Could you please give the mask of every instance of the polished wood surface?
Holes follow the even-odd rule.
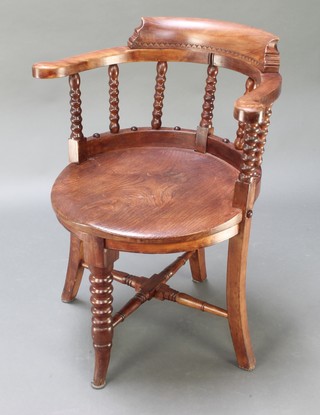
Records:
[[[276,35],[254,28],[234,23],[220,21],[208,19],[163,17],[143,17],[139,26],[129,40],[128,44],[130,48],[153,49],[162,48],[173,49],[171,48],[184,49],[198,49],[208,52],[213,52],[218,54],[234,56],[241,60],[248,61],[251,65],[259,67],[262,71],[271,72],[278,72],[279,66],[279,54],[276,45],[279,39]]]
[[[70,95],[71,133],[68,143],[70,163],[57,178],[52,191],[52,204],[59,220],[71,234],[69,260],[62,300],[70,303],[76,297],[85,267],[90,270],[90,285],[92,309],[92,334],[95,357],[93,388],[101,388],[105,385],[115,327],[150,299],[169,301],[228,319],[238,367],[251,371],[256,364],[250,338],[246,302],[246,274],[248,247],[254,204],[259,194],[262,174],[262,164],[273,103],[278,98],[281,88],[279,69],[278,37],[267,32],[242,25],[205,19],[153,17],[146,17],[134,32],[126,46],[97,51],[53,62],[41,62],[33,66],[33,75],[38,78],[48,79],[69,76]],[[170,74],[170,62],[188,62],[207,65],[207,77],[203,80],[204,95],[199,124],[190,129],[177,126],[163,127],[162,116],[165,105],[165,83]],[[119,74],[121,63],[155,61],[155,85],[151,127],[135,126],[123,129],[120,125]],[[226,309],[173,289],[167,283],[185,263],[189,262],[193,281],[200,283],[206,280],[205,247],[224,241],[229,239],[226,291],[227,305]],[[83,112],[81,106],[80,72],[106,66],[109,85],[109,132],[98,132],[88,137],[83,136]],[[215,135],[213,114],[219,67],[227,68],[245,75],[246,86],[244,95],[235,101],[233,113],[238,125],[235,141]],[[148,277],[135,276],[113,268],[120,251],[148,253],[163,253],[184,252],[163,270]],[[128,285],[137,292],[118,312],[113,313],[113,281]]]
[[[61,174],[53,187],[52,194],[53,207],[61,220],[75,223],[79,230],[99,236],[103,233],[110,240],[122,240],[133,243],[145,242],[164,243],[176,243],[204,238],[237,225],[241,220],[242,214],[240,210],[232,207],[234,185],[239,173],[235,168],[209,154],[203,155],[186,149],[151,147],[141,147],[109,151],[79,164],[70,164]]]

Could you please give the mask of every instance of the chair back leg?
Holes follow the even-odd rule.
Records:
[[[66,276],[65,283],[61,297],[62,301],[67,303],[72,302],[76,298],[81,282],[83,274],[84,269],[83,265],[83,244],[81,240],[75,235],[72,232],[70,235],[70,244],[69,259]]]
[[[201,249],[196,250],[189,260],[191,272],[192,274],[192,278],[194,282],[203,282],[207,277],[205,258],[205,249],[203,248],[199,248]]]

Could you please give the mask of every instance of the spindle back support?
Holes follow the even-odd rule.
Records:
[[[127,47],[119,47],[72,58],[52,64],[44,63],[33,65],[34,76],[41,78],[70,76],[71,132],[69,143],[69,157],[71,162],[81,162],[91,155],[93,147],[98,151],[103,151],[107,146],[105,141],[113,139],[108,136],[94,138],[101,141],[95,145],[86,143],[87,139],[83,136],[80,83],[80,72],[102,66],[108,66],[109,84],[109,127],[111,135],[122,132],[122,136],[127,132],[120,129],[119,100],[119,64],[124,63],[150,61],[156,62],[156,80],[151,125],[151,130],[161,130],[165,91],[165,84],[168,67],[168,62],[193,62],[207,65],[207,78],[204,84],[204,97],[199,125],[195,126],[194,147],[197,151],[204,152],[213,147],[216,155],[216,146],[208,145],[210,138],[214,143],[213,114],[218,68],[222,67],[234,70],[247,75],[246,94],[235,102],[234,115],[239,124],[234,144],[220,154],[226,161],[230,161],[231,150],[235,150],[231,158],[233,162],[241,171],[240,180],[248,180],[259,175],[267,128],[270,122],[271,105],[280,93],[279,54],[276,46],[278,38],[270,33],[236,24],[202,19],[154,18],[142,18],[141,24],[129,39]],[[242,162],[235,163],[239,158],[236,151],[242,151]],[[188,145],[188,139],[184,142],[181,132],[181,146]]]

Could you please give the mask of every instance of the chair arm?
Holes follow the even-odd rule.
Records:
[[[255,123],[262,122],[266,109],[271,106],[274,101],[279,97],[281,89],[281,75],[278,73],[265,73],[261,75],[259,86],[241,97],[235,102],[234,109],[234,117],[242,122],[251,123]]]
[[[131,52],[128,47],[115,47],[117,48],[112,48],[95,51],[67,58],[62,60],[51,62],[41,62],[33,65],[32,70],[33,77],[42,79],[61,78],[81,72],[121,62],[122,61],[126,61],[126,55],[128,51]]]

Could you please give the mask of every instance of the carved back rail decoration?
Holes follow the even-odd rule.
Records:
[[[78,141],[84,140],[83,132],[82,119],[81,97],[80,84],[80,77],[78,73],[69,76],[70,93],[70,97],[71,131],[70,139]]]
[[[157,62],[157,70],[155,90],[154,99],[152,118],[151,125],[153,129],[160,129],[162,122],[161,117],[162,119],[162,112],[164,96],[165,86],[167,67],[167,62]]]
[[[118,78],[119,74],[119,70],[118,65],[114,64],[109,66],[108,70],[109,78],[109,113],[110,113],[109,117],[110,123],[109,128],[111,133],[118,133],[120,128],[119,123],[119,80]]]
[[[205,90],[205,94],[203,100],[204,100],[202,108],[200,127],[208,128],[212,128],[213,111],[214,107],[215,96],[217,79],[218,69],[213,63],[213,54],[209,54],[209,64],[207,70],[207,76]]]
[[[280,60],[279,53],[277,49],[277,45],[278,37],[271,33],[239,24],[206,19],[190,18],[143,17],[140,26],[136,28],[133,34],[128,41],[128,45],[130,49],[172,49],[179,50],[183,49],[192,52],[193,50],[225,56],[226,60],[234,58],[260,70],[264,72],[278,72]]]

